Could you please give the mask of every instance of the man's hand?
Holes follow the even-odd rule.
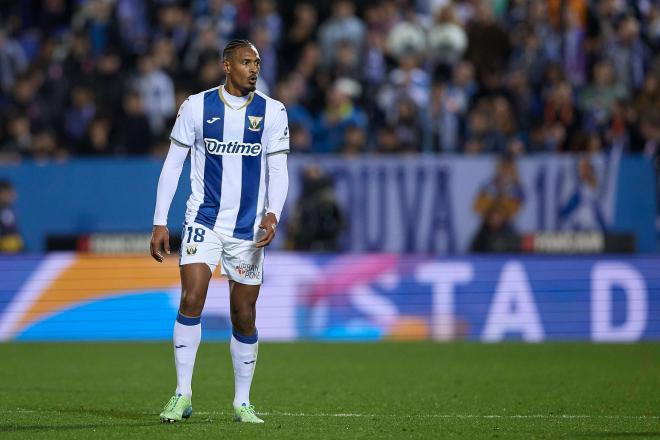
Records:
[[[151,240],[150,245],[151,256],[158,262],[164,262],[164,257],[162,251],[164,248],[165,253],[169,255],[170,254],[169,233],[168,228],[163,225],[154,225],[153,227]]]
[[[262,220],[261,225],[260,223],[259,228],[265,231],[260,239],[256,244],[256,248],[261,248],[266,246],[270,244],[275,236],[277,221],[275,214],[271,213],[267,213]]]

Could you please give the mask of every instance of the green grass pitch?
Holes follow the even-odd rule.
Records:
[[[194,380],[193,417],[185,423],[161,424],[157,416],[173,391],[175,380],[171,345],[166,343],[0,344],[2,380],[0,384],[0,439],[313,439],[394,438],[465,439],[547,439],[660,438],[660,344],[606,345],[571,343],[528,345],[515,343],[499,344],[454,343],[444,344],[426,342],[358,344],[313,343],[282,344],[262,343],[251,398],[267,423],[257,426],[232,423],[230,410],[233,393],[233,377],[227,344],[202,343],[198,355]]]

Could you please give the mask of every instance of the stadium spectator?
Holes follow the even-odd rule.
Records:
[[[282,33],[282,20],[277,10],[277,6],[275,0],[254,0],[254,15],[251,22],[251,28],[263,29],[264,33],[268,35],[273,51],[280,45],[280,37]]]
[[[334,65],[330,69],[330,74],[332,78],[339,78],[343,77],[352,79],[358,81],[362,80],[363,72],[359,52],[352,44],[346,41],[342,41],[337,45]]]
[[[525,72],[519,69],[512,69],[509,74],[506,80],[506,87],[509,92],[516,116],[517,116],[516,123],[523,132],[528,133],[534,123],[539,120],[542,112],[541,104],[541,100],[538,95],[534,91],[531,85],[527,80]]]
[[[660,77],[653,72],[649,72],[645,79],[642,90],[640,90],[635,98],[634,107],[637,114],[640,115],[645,114],[656,109],[660,108]]]
[[[345,132],[348,127],[352,125],[356,125],[360,127],[366,128],[367,124],[367,119],[364,113],[354,104],[353,99],[357,98],[361,92],[361,88],[358,82],[345,78],[340,78],[334,83],[333,87],[329,90],[326,102],[326,108],[317,120],[315,124],[314,141],[314,151],[320,153],[331,153],[338,152],[341,145],[344,141]]]
[[[145,54],[138,59],[138,74],[135,80],[134,87],[140,91],[142,100],[146,114],[149,120],[151,131],[156,134],[162,133],[166,124],[167,119],[171,117],[175,111],[175,105],[174,86],[172,80],[167,73],[157,67],[154,57],[150,54]]]
[[[369,30],[367,34],[367,46],[364,57],[361,63],[363,71],[362,73],[365,87],[365,98],[369,101],[374,101],[379,87],[384,83],[387,78],[387,63],[385,51],[385,38],[380,32],[373,30]]]
[[[603,183],[596,172],[596,171],[588,156],[582,156],[578,162],[576,171],[577,177],[567,197],[563,200],[559,207],[558,219],[560,229],[573,230],[600,231],[604,231],[606,226],[600,200]]]
[[[586,86],[580,95],[579,102],[580,109],[584,112],[586,119],[584,123],[586,128],[593,129],[604,129],[611,116],[616,102],[626,98],[628,93],[623,84],[618,82],[611,62],[606,59],[602,59],[595,64],[593,68],[593,82]]]
[[[417,52],[413,51],[399,56],[399,67],[391,71],[387,83],[382,86],[376,98],[379,106],[378,110],[388,124],[392,126],[397,121],[401,102],[406,102],[405,106],[411,103],[415,108],[406,107],[406,117],[411,114],[415,114],[417,119],[407,123],[412,125],[420,124],[423,130],[427,129],[430,116],[429,108],[430,102],[430,92],[431,79],[429,74],[421,68],[421,60]],[[412,136],[421,143],[412,149],[416,151],[422,151],[428,148],[425,142],[422,146],[422,140],[428,139],[421,133],[419,136]],[[411,151],[410,146],[406,145],[399,151]],[[409,129],[408,141],[413,140]],[[371,119],[379,119],[379,115],[377,115]]]
[[[28,66],[28,59],[22,47],[18,42],[7,35],[5,30],[0,28],[0,88],[3,93],[9,93],[12,89],[15,83],[17,76],[24,72]]]
[[[401,146],[398,141],[395,128],[388,125],[386,125],[378,129],[377,134],[377,143],[376,152],[382,154],[386,154],[401,153]]]
[[[7,180],[0,180],[0,253],[13,253],[22,251],[24,246],[22,238],[19,231],[17,218],[14,207],[17,197],[17,193],[11,182]]]
[[[437,12],[435,16],[435,21],[428,35],[431,59],[436,62],[444,66],[453,66],[460,61],[467,48],[468,42],[468,38],[464,28],[457,18],[453,5],[449,4]]]
[[[292,74],[286,79],[280,82],[277,86],[275,95],[277,99],[284,103],[286,106],[290,125],[299,125],[305,127],[312,127],[314,122],[313,117],[307,109],[300,101],[305,88],[305,84],[304,80],[300,75]]]
[[[288,231],[287,236],[291,241],[290,246],[295,250],[304,251],[329,252],[338,250],[338,240],[343,227],[343,214],[335,196],[331,179],[323,173],[319,166],[311,166],[304,170],[302,185],[302,192],[295,206],[291,221],[288,222]]]
[[[366,133],[364,129],[357,125],[351,125],[346,129],[344,142],[340,150],[341,154],[345,157],[355,157],[367,152]]]
[[[65,159],[69,156],[70,152],[57,143],[57,138],[54,132],[47,128],[43,128],[34,132],[31,148],[30,149],[30,157],[35,161],[41,163],[45,163],[51,160],[61,160]]]
[[[403,11],[397,11],[397,18],[395,22],[387,32],[387,42],[386,46],[389,55],[400,62],[403,57],[411,57],[421,58],[427,49],[427,35],[424,27],[419,21],[416,15],[410,13],[404,16]]]
[[[152,47],[152,52],[153,56],[152,58],[155,68],[161,70],[171,78],[175,78],[180,70],[179,59],[175,47],[172,40],[168,38],[161,38],[154,41]]]
[[[183,68],[191,74],[197,73],[201,66],[204,65],[206,61],[210,60],[219,64],[220,39],[218,37],[218,33],[217,29],[210,19],[199,19],[196,26],[197,31],[191,41],[191,43],[186,52],[183,59]]]
[[[121,101],[124,90],[124,84],[123,61],[120,54],[113,50],[104,52],[100,55],[97,61],[93,78],[94,87],[97,92],[96,97],[97,104],[101,108],[103,112],[111,114],[121,114]]]
[[[66,54],[63,65],[65,76],[70,79],[72,83],[77,83],[80,79],[88,77],[93,73],[94,65],[94,61],[91,52],[91,43],[86,33],[76,30],[71,36],[71,40],[69,44],[65,44],[62,48]]]
[[[511,223],[521,208],[525,198],[523,189],[520,182],[516,165],[515,160],[509,156],[505,156],[498,162],[494,176],[481,187],[474,202],[474,211],[484,218],[494,213],[498,216],[502,216],[502,222],[507,223]]]
[[[521,42],[521,44],[514,47],[511,59],[511,69],[525,72],[528,80],[532,84],[539,84],[549,60],[544,51],[538,36],[529,26],[523,26],[523,29],[519,30]]]
[[[287,71],[293,70],[297,64],[303,49],[307,44],[316,40],[316,34],[318,22],[318,11],[310,4],[297,2],[293,10],[294,19],[292,24],[285,39],[282,43],[281,52],[288,55],[282,60],[284,65],[280,66]]]
[[[40,121],[44,115],[46,110],[42,101],[37,93],[39,86],[39,79],[36,72],[29,72],[29,71],[18,77],[14,86],[8,107],[12,110],[23,114],[28,118],[31,125]]]
[[[660,48],[660,5],[648,2],[648,6],[642,14],[645,21],[642,24],[642,32],[645,40],[647,40],[653,53],[657,53]]]
[[[204,60],[198,70],[196,81],[196,85],[191,88],[197,90],[206,90],[213,87],[213,85],[218,83],[223,76],[223,74],[219,60],[219,56],[214,56],[216,57],[209,56],[208,59]]]
[[[290,123],[289,127],[291,135],[290,142],[290,146],[292,153],[312,153],[312,136],[308,128],[306,125]]]
[[[544,110],[544,122],[547,127],[551,128],[556,126],[561,127],[564,133],[563,140],[561,144],[554,146],[558,151],[563,151],[569,149],[575,149],[571,147],[576,141],[575,139],[580,133],[582,125],[582,114],[575,104],[571,87],[568,82],[560,82],[549,91]]]
[[[337,0],[332,3],[332,16],[325,23],[321,25],[319,32],[319,41],[323,55],[325,64],[329,66],[335,62],[337,54],[337,48],[340,43],[345,43],[352,44],[356,49],[361,48],[364,40],[365,32],[365,26],[361,19],[356,16],[354,2],[347,0]]]
[[[187,45],[191,35],[192,19],[190,12],[185,8],[175,2],[161,2],[161,4],[157,9],[157,23],[152,35],[152,41],[156,41],[160,39],[170,39],[175,46],[177,54],[181,54]]]
[[[491,10],[485,2],[477,2],[474,17],[467,26],[468,42],[469,42],[466,54],[467,59],[474,65],[478,75],[482,75],[488,72],[498,72],[504,69],[508,64],[511,51],[511,43],[506,31],[501,24],[496,21]]]
[[[84,29],[88,37],[91,53],[93,57],[97,57],[111,47],[117,47],[120,41],[118,25],[113,16],[113,1],[109,0],[90,0],[84,3],[77,17],[74,17],[74,21],[81,23],[78,27]]]
[[[612,61],[615,71],[615,75],[625,89],[636,90],[642,87],[644,80],[644,73],[647,69],[649,58],[648,49],[641,39],[639,24],[637,20],[631,16],[626,16],[618,25],[616,37],[608,46],[605,50],[608,58]]]
[[[88,126],[97,111],[94,101],[94,97],[91,88],[81,85],[72,88],[70,96],[70,105],[66,110],[64,122],[64,129],[67,139],[71,144],[80,142],[85,134]]]
[[[400,151],[408,153],[417,152],[421,149],[423,142],[422,123],[423,119],[414,101],[404,98],[396,103],[396,108],[394,113],[390,114],[389,125],[395,128],[396,138],[399,145]]]
[[[123,102],[123,115],[118,125],[118,149],[123,152],[129,154],[145,154],[150,151],[152,144],[152,136],[149,122],[144,110],[140,94],[137,92],[131,91],[124,95]]]
[[[58,35],[66,31],[70,24],[72,13],[73,2],[65,0],[49,0],[40,2],[39,8],[35,8],[36,12],[35,22],[40,31],[45,35]]]
[[[103,117],[95,117],[89,124],[86,135],[78,145],[77,154],[84,156],[106,156],[115,153],[114,149],[116,144],[111,137],[112,131],[112,125],[110,119]]]
[[[5,138],[5,142],[2,148],[2,152],[6,160],[13,161],[20,159],[21,156],[28,155],[32,144],[30,121],[25,114],[19,113],[13,113],[8,116],[6,125],[7,131]]]
[[[505,151],[506,139],[503,134],[496,129],[492,115],[493,106],[489,99],[483,98],[476,104],[474,109],[470,113],[468,117],[466,140],[464,149],[467,154],[477,154],[485,152],[494,153],[501,153]]]
[[[119,34],[122,46],[128,54],[133,55],[146,52],[148,50],[149,40],[148,7],[147,2],[131,0],[117,0],[116,12]]]
[[[431,115],[433,120],[438,120],[438,124],[431,124],[437,128],[436,135],[438,139],[439,150],[443,152],[458,152],[465,133],[465,118],[477,87],[474,76],[474,70],[471,63],[463,61],[454,68],[451,82],[447,84],[441,83],[436,83]]]
[[[470,252],[506,252],[515,249],[514,241],[517,236],[514,229],[511,224],[507,219],[506,213],[502,207],[498,206],[494,206],[487,211],[484,216],[480,227],[472,240],[470,247]]]
[[[565,11],[565,29],[563,35],[563,45],[562,63],[566,72],[566,76],[570,83],[578,87],[582,86],[586,80],[587,56],[585,44],[586,38],[586,33],[584,21],[586,20],[586,2],[569,2],[569,4],[582,4],[580,11],[569,8]]]

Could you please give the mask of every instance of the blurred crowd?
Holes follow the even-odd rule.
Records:
[[[657,157],[660,143],[660,5],[655,0],[427,0],[319,1],[228,0],[3,0],[0,15],[0,162],[11,163],[26,158],[45,160],[81,156],[165,154],[169,145],[168,136],[179,104],[190,94],[216,86],[223,80],[220,51],[231,38],[249,38],[263,57],[259,88],[288,105],[293,153],[329,153],[349,156],[364,153],[505,153],[512,156],[536,152],[597,151],[617,146]]]

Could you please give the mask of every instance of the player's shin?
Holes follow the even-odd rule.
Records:
[[[249,406],[250,402],[249,396],[251,384],[256,365],[258,350],[258,336],[256,330],[254,335],[248,336],[242,335],[235,328],[232,333],[230,348],[235,378],[235,395],[233,403],[234,407]]]
[[[191,384],[196,354],[201,338],[201,316],[189,317],[179,313],[175,322],[173,338],[176,370],[177,376],[177,385],[176,394],[184,395],[190,399],[192,395],[192,391]]]

